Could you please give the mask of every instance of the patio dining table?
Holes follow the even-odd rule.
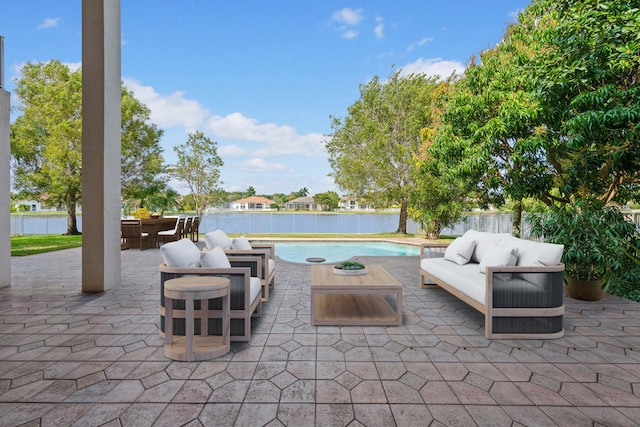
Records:
[[[141,219],[142,232],[148,233],[149,237],[149,244],[153,247],[157,247],[157,238],[158,232],[167,230],[171,230],[175,228],[177,217],[162,217],[160,218],[145,218]]]

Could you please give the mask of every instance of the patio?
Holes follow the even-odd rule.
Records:
[[[226,357],[206,362],[176,362],[166,359],[158,333],[159,271],[159,249],[122,251],[122,286],[99,294],[81,294],[81,252],[80,248],[12,259],[12,288],[0,289],[0,425],[75,425],[82,426],[205,425],[398,426],[454,425],[635,426],[640,418],[640,305],[608,295],[600,302],[588,304],[566,298],[565,338],[546,341],[488,341],[483,336],[483,317],[444,291],[418,288],[418,257],[360,258],[360,262],[381,264],[404,285],[404,326],[395,327],[311,327],[310,322],[310,266],[278,261],[275,287],[263,309],[263,318],[254,319],[250,343],[233,343]]]

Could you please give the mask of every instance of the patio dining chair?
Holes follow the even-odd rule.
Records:
[[[200,217],[198,216],[193,217],[193,218],[191,230],[191,235],[190,237],[192,241],[197,242],[199,241],[199,231]]]
[[[175,228],[171,230],[159,231],[157,235],[158,244],[171,242],[173,241],[177,241],[181,239],[185,221],[185,218],[176,217],[176,223]]]
[[[140,250],[148,249],[148,240],[149,234],[142,231],[141,221],[138,219],[126,219],[121,221],[121,249],[129,249],[137,246]]]
[[[190,238],[192,231],[193,217],[188,217],[185,219],[184,226],[182,232],[181,238]]]

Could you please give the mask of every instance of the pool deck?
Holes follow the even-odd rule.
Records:
[[[167,425],[308,426],[371,426],[473,426],[637,426],[640,419],[640,304],[607,295],[601,302],[582,302],[566,298],[565,337],[554,340],[486,340],[481,315],[442,290],[418,288],[418,257],[383,257],[359,258],[360,263],[382,265],[404,285],[404,325],[395,327],[310,326],[310,265],[277,261],[276,285],[263,309],[263,316],[253,321],[251,342],[232,344],[228,355],[206,362],[177,362],[166,359],[158,333],[159,271],[159,249],[122,251],[122,286],[97,294],[81,293],[81,248],[61,251],[12,259],[12,288],[0,289],[0,426],[30,425],[119,426]]]

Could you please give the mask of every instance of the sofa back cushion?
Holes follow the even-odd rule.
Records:
[[[494,243],[489,249],[488,253],[484,256],[479,264],[479,271],[484,274],[486,273],[486,267],[491,266],[515,266],[517,262],[517,257],[516,255],[511,247],[502,246]]]
[[[471,229],[464,233],[463,237],[477,241],[471,258],[471,262],[480,263],[484,257],[489,251],[492,245],[498,244],[506,237],[510,237],[511,233],[498,233],[482,232]]]
[[[554,266],[560,264],[564,249],[563,245],[539,242],[523,239],[519,239],[512,236],[502,241],[503,244],[509,244],[517,247],[518,253],[517,266]],[[539,274],[535,273],[520,273],[523,279],[535,282]]]
[[[457,237],[446,249],[444,255],[444,259],[455,263],[459,265],[467,264],[470,260],[476,243],[474,239],[462,237]]]
[[[232,249],[232,240],[228,237],[224,231],[218,229],[214,231],[205,234],[205,243],[207,248],[211,249],[215,247],[219,247],[224,250]]]
[[[200,267],[201,250],[189,239],[185,238],[180,240],[164,244],[160,248],[162,257],[167,267],[176,267],[181,268]]]

